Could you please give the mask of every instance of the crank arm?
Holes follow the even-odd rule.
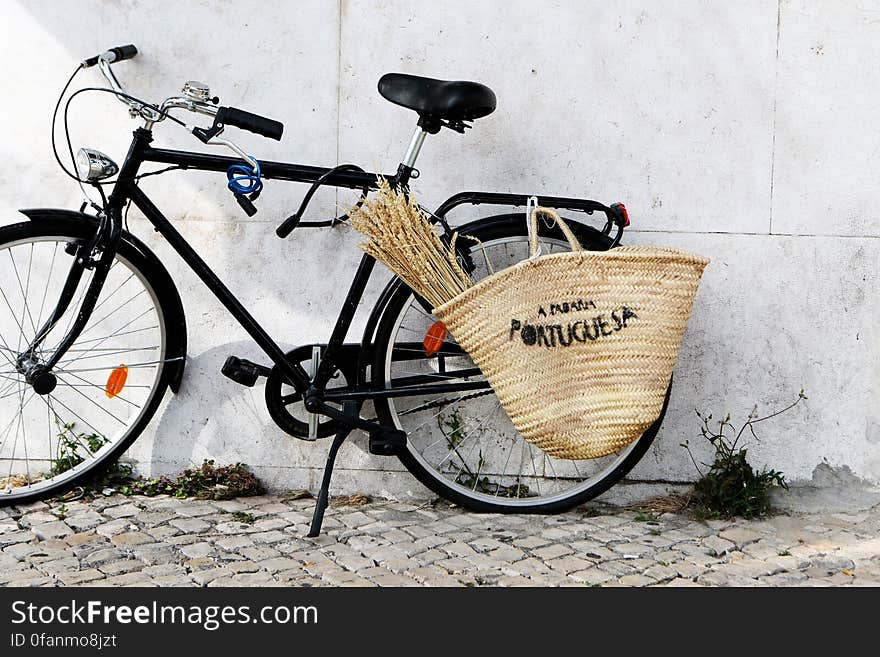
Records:
[[[311,390],[307,393],[304,402],[304,406],[308,412],[324,415],[343,424],[348,427],[355,428],[368,432],[386,431],[387,427],[371,421],[362,418],[356,415],[352,416],[348,415],[342,411],[329,405],[323,401],[315,391]]]
[[[313,389],[307,394],[305,405],[309,412],[323,414],[339,422],[342,426],[337,434],[332,450],[338,448],[337,444],[341,444],[340,436],[346,436],[353,428],[361,429],[369,434],[369,449],[370,453],[383,456],[395,456],[407,447],[407,433],[399,429],[383,425],[361,418],[357,412],[357,402],[350,400],[344,403],[344,410],[340,410],[328,405],[319,398],[317,391]]]

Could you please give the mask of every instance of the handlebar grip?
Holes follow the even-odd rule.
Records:
[[[121,61],[133,58],[138,52],[137,48],[132,43],[127,45],[119,46],[109,49],[108,52],[112,52],[115,56],[114,61]]]
[[[277,121],[256,115],[246,111],[231,107],[220,107],[216,115],[216,122],[233,126],[276,140],[281,140],[284,127],[282,123]]]
[[[88,68],[97,64],[100,59],[104,60],[111,63],[133,58],[138,52],[137,48],[131,44],[111,48],[101,54],[88,58],[81,63],[83,67]]]

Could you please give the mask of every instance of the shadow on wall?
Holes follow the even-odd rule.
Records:
[[[227,355],[239,352],[248,346],[244,341],[218,346],[194,357],[188,356],[183,380],[179,393],[169,395],[159,417],[153,420],[153,439],[150,453],[144,458],[147,464],[152,463],[159,471],[151,474],[170,474],[165,468],[177,469],[201,462],[204,458],[213,458],[225,464],[240,460],[240,441],[252,441],[254,436],[234,436],[211,430],[212,425],[222,424],[224,416],[229,413],[250,417],[256,433],[266,416],[265,408],[258,407],[250,391],[224,378],[216,367]],[[204,377],[210,377],[217,385],[205,386],[195,382]]]
[[[218,368],[228,355],[248,353],[254,349],[251,342],[241,341],[221,345],[188,359],[182,386],[178,394],[169,393],[166,402],[151,424],[152,441],[143,441],[151,447],[144,453],[134,447],[134,459],[153,476],[175,473],[210,458],[222,464],[245,462],[256,469],[267,468],[285,468],[321,471],[326,455],[327,440],[314,443],[302,441],[285,433],[273,423],[265,406],[263,380],[252,388],[244,387],[224,377]],[[345,446],[345,462],[363,464],[367,469],[399,471],[404,468],[395,460],[370,455],[363,434],[355,432]],[[224,430],[229,427],[249,427],[248,432]],[[211,386],[197,382],[203,378],[209,378]],[[296,482],[286,482],[287,487],[293,487]],[[310,485],[308,480],[301,485]]]

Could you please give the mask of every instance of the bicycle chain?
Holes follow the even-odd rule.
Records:
[[[398,415],[406,415],[425,410],[429,410],[449,403],[460,401],[464,401],[480,397],[493,392],[493,390],[489,389],[461,397],[456,398],[451,400],[445,399],[428,402],[420,406],[398,413]],[[377,422],[379,418],[374,416],[367,421]]]

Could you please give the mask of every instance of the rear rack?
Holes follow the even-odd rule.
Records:
[[[537,196],[539,206],[581,212],[591,215],[598,211],[604,213],[606,217],[606,223],[602,230],[603,235],[609,236],[616,225],[617,230],[610,248],[618,246],[624,229],[629,223],[624,206],[618,203],[608,206],[593,200],[573,198],[548,196]],[[445,224],[447,215],[453,209],[463,204],[480,205],[498,205],[502,206],[527,207],[529,198],[535,195],[527,194],[496,193],[467,191],[456,194],[444,201],[432,214]]]

